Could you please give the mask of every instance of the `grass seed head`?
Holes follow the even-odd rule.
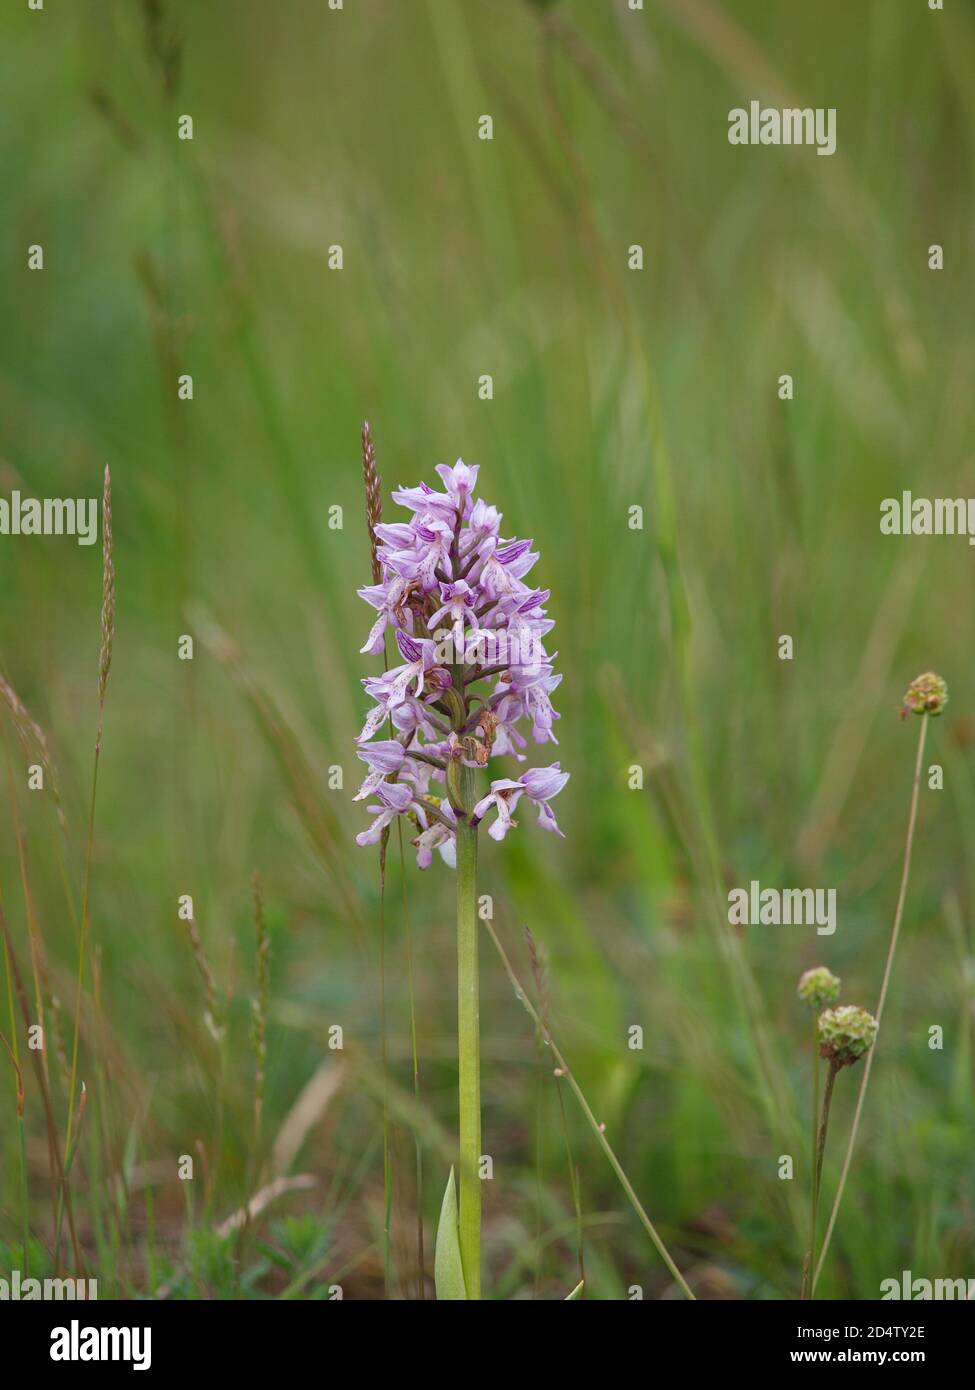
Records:
[[[364,422],[362,428],[362,449],[363,473],[366,495],[367,525],[370,542],[372,577],[374,585],[382,582],[382,566],[378,556],[378,543],[376,535],[376,527],[381,524],[382,514],[382,505],[381,482],[375,460],[375,451],[368,422]]]
[[[224,1029],[216,982],[196,919],[190,918],[185,925],[197,968],[203,984],[205,997],[204,1024],[216,1043],[222,1040]]]

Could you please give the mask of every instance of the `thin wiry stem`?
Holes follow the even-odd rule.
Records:
[[[409,756],[418,761],[424,762],[440,770],[446,770],[446,764],[442,759],[430,754],[423,752],[418,749],[409,749]]]
[[[524,1006],[547,1043],[560,1070],[567,1081],[598,1143],[603,1150],[627,1197],[667,1268],[687,1299],[695,1301],[695,1297],[649,1217],[592,1111],[585,1096],[557,1046],[551,1032],[545,1025],[521,985],[491,921],[485,918],[485,925],[500,958],[517,997]]]
[[[465,815],[458,822],[456,831],[457,877],[457,940],[459,1115],[459,1237],[461,1258],[468,1299],[479,1300],[481,1287],[481,1257],[480,1250],[481,1198],[479,1169],[481,1145],[479,1009],[478,922],[476,906],[477,846],[477,828],[471,824],[469,813],[473,800],[473,775],[471,769],[463,768],[461,778]]]
[[[84,984],[84,965],[90,925],[89,907],[96,799],[101,745],[104,728],[104,709],[113,651],[115,624],[116,594],[111,499],[111,474],[105,465],[102,518],[103,534],[103,584],[98,688],[99,708],[87,833],[78,964],[71,1074],[65,1147],[66,1155],[71,1146],[72,1126],[77,1081],[81,1010]]]
[[[42,1028],[46,1026],[44,1001],[47,976],[44,945],[33,897],[28,870],[26,847],[7,740],[3,738],[9,800],[13,817],[22,890],[27,918],[31,967],[34,988],[36,1017]],[[47,1049],[43,1049],[43,1059],[46,1073],[48,1068]]]
[[[389,830],[388,825],[382,832],[379,851],[380,899],[379,941],[379,979],[381,1052],[383,1087],[382,1098],[383,1172],[384,1205],[383,1236],[384,1290],[387,1298],[391,1297],[391,1250],[392,1182],[388,1094],[388,1032],[386,1008],[386,912],[385,907],[386,867]],[[381,583],[383,567],[379,557],[376,530],[382,519],[382,492],[369,423],[364,420],[361,433],[363,478],[366,498],[366,520],[369,539],[372,581],[374,585]],[[388,672],[388,656],[384,634],[383,645],[383,667]],[[390,718],[389,733],[393,736],[393,726]]]
[[[254,870],[252,877],[252,891],[255,927],[255,991],[252,1003],[252,1042],[255,1058],[253,1126],[255,1150],[259,1147],[264,1101],[265,1077],[267,1054],[267,1024],[270,981],[270,944],[264,904],[263,882],[259,870]]]
[[[389,828],[385,827],[382,833],[379,858],[380,884],[379,959],[380,1028],[381,1034],[383,1174],[384,1199],[383,1240],[384,1289],[387,1298],[392,1297],[391,1241],[392,1183],[388,1093],[388,1042],[386,1000],[386,917],[385,904],[386,882],[386,862]]]
[[[815,1260],[816,1234],[816,1206],[817,1200],[816,1173],[817,1134],[819,1121],[820,1091],[818,1016],[814,1011],[812,1019],[812,1084],[811,1088],[812,1102],[811,1122],[810,1177],[811,1218],[809,1246],[803,1268],[801,1297],[806,1298],[809,1291],[809,1285]]]
[[[433,803],[426,798],[420,797],[417,803],[422,806],[426,814],[433,819],[440,822],[449,829],[453,831],[455,827],[454,823],[441,813]]]
[[[37,1049],[28,1049],[44,1107],[48,1136],[49,1154],[57,1176],[58,1190],[63,1196],[77,1269],[80,1275],[84,1273],[84,1264],[75,1224],[69,1186],[58,1146],[57,1129],[45,1074]],[[5,912],[0,899],[0,932],[3,938],[7,967],[23,1018],[25,1032],[29,1032],[31,1025],[30,1009],[17,961]],[[60,1252],[56,1243],[55,1262],[56,1268],[60,1270]]]
[[[23,1264],[25,1276],[29,1276],[30,1264],[29,1207],[27,1177],[26,1143],[24,1117],[24,1090],[21,1070],[16,1054],[4,1035],[1,1031],[0,1038],[16,1074],[16,1091],[19,1161],[20,1193],[22,1217],[22,1228]],[[13,1039],[16,1046],[16,1032]]]
[[[894,920],[875,1018],[880,1025],[890,981],[892,969],[906,898],[917,815],[924,748],[929,717],[926,712],[921,718],[901,879]],[[812,1287],[813,1293],[824,1264],[835,1225],[853,1155],[874,1056],[877,1049],[875,1044],[867,1054],[842,1169],[823,1242],[822,1250],[813,1274]]]
[[[66,1146],[70,1145],[73,1107],[77,1081],[81,1011],[84,986],[84,972],[89,926],[89,903],[95,808],[96,804],[100,748],[100,735],[96,744],[89,810],[82,901],[82,915],[79,939],[79,955],[78,960],[70,1084],[68,1099],[68,1114]]]
[[[20,1106],[23,1089],[19,1063],[19,1055],[16,1014],[14,1000],[14,963],[11,957],[11,949],[4,935],[3,951],[6,979],[6,987],[11,1043],[8,1047],[18,1073],[18,1110]],[[56,1223],[57,1215],[57,1184],[55,1176],[55,1161],[57,1157],[53,1140],[49,1132],[48,1143],[50,1189],[52,1218]],[[24,1162],[23,1167],[23,1181],[26,1181],[26,1166]],[[2,891],[0,893],[0,912],[3,911]],[[19,1116],[19,1122],[23,1128],[23,1118]]]
[[[815,1241],[824,1157],[833,1091],[836,1077],[841,1067],[836,1061],[831,1061],[824,1090],[821,1119],[815,1153],[812,1184],[811,1225],[811,1237],[809,1261],[809,1269],[812,1269],[815,1253]],[[812,1298],[814,1291],[814,1283],[811,1288],[807,1280],[804,1298]]]
[[[585,1266],[582,1203],[578,1169],[573,1156],[561,1078],[557,1074],[554,1079],[559,1109],[561,1131],[566,1154],[570,1185],[576,1222],[577,1259],[580,1281],[585,1284],[586,1277]],[[530,928],[526,927],[525,934],[528,947],[531,972],[535,983],[538,1011],[545,1029],[549,1030],[548,991],[548,974],[545,957]],[[544,1039],[539,1031],[538,1037],[541,1051],[546,1046]]]
[[[420,1105],[419,1060],[416,1017],[412,933],[406,874],[406,862],[402,820],[397,821],[407,958],[407,972],[411,1046],[411,1055],[414,1101]],[[422,1301],[425,1297],[425,1271],[423,1213],[423,1184],[422,1147],[419,1134],[414,1132],[416,1179],[417,1296]]]

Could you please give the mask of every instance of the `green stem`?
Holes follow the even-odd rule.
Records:
[[[810,1230],[808,1247],[803,1267],[801,1291],[801,1299],[806,1300],[812,1296],[812,1275],[815,1267],[817,1218],[819,1191],[819,1173],[817,1165],[820,1092],[818,1015],[813,1015],[812,1089],[811,1143],[810,1158],[811,1163],[810,1198]]]
[[[384,1292],[387,1299],[392,1298],[391,1219],[392,1203],[392,1180],[389,1115],[389,1076],[386,998],[386,938],[385,883],[386,858],[389,832],[387,828],[383,831],[380,848],[380,907],[379,974],[382,1081],[382,1136],[384,1200],[383,1239]]]
[[[102,732],[102,715],[100,711],[95,748],[84,867],[81,922],[80,926],[72,1052],[67,1108],[65,1157],[71,1149],[73,1122],[78,1075],[80,1031],[84,988],[86,951],[88,947],[90,922],[89,913],[95,813]],[[66,1193],[63,1189],[59,1198],[55,1237],[55,1268],[60,1271],[62,1228],[62,1220]]]
[[[814,1012],[812,1020],[812,1109],[811,1113],[810,1182],[810,1235],[809,1246],[803,1268],[801,1296],[804,1300],[810,1293],[809,1283],[815,1264],[816,1228],[816,1207],[817,1195],[815,1174],[820,1101],[819,1045],[818,1028],[818,1014]]]
[[[8,999],[11,1015],[11,1030],[13,1046],[0,1031],[0,1040],[8,1055],[15,1072],[20,1176],[20,1192],[22,1216],[22,1233],[23,1249],[22,1256],[24,1276],[29,1276],[30,1269],[29,1256],[30,1249],[29,1236],[29,1199],[27,1177],[26,1139],[24,1116],[24,1095],[22,1075],[17,1055],[17,1038],[12,996],[9,990],[10,975],[8,966],[7,976],[8,982]]]
[[[817,1148],[817,1124],[820,1105],[820,1066],[818,1014],[814,1013],[812,1023],[813,1100],[811,1139],[812,1139],[811,1158],[813,1166],[813,1204],[811,1222],[810,1261],[810,1278],[815,1267],[816,1249],[816,1213],[819,1193],[818,1182],[815,1172]]]
[[[926,712],[921,717],[913,780],[911,801],[900,885],[894,920],[875,1019],[880,1024],[888,991],[906,898],[916,823],[926,735],[929,717]],[[864,1103],[876,1049],[876,1044],[867,1052],[852,1124],[840,1178],[831,1211],[818,1264],[813,1265],[812,1284],[813,1291],[822,1271],[835,1225],[855,1147]]]
[[[30,1269],[29,1198],[27,1176],[26,1134],[24,1117],[22,1109],[18,1112],[18,1133],[20,1180],[20,1195],[22,1214],[23,1265],[25,1276],[29,1277]]]
[[[805,1296],[812,1299],[815,1286],[812,1275],[815,1265],[815,1242],[822,1171],[833,1090],[836,1076],[840,1068],[838,1063],[831,1060],[823,1096],[822,1115],[816,1148],[813,1178],[811,1218],[811,1235],[807,1285]]]
[[[397,828],[398,832],[406,946],[413,1088],[413,1097],[418,1106],[420,1102],[419,1063],[411,919],[407,889],[406,864],[402,819],[398,817]],[[415,1130],[414,1135],[416,1182],[417,1296],[419,1300],[425,1299],[422,1147],[419,1132]]]
[[[462,1264],[468,1298],[479,1301],[481,1290],[481,1255],[480,1251],[481,1199],[479,1168],[481,1143],[477,886],[477,830],[466,820],[459,820],[456,833],[457,853],[458,1036],[460,1161],[459,1168],[459,1238]],[[471,769],[463,768],[461,781],[462,797],[468,812],[473,800],[473,775]]]

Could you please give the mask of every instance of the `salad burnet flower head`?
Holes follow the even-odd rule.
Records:
[[[821,1056],[840,1067],[854,1064],[871,1048],[877,1036],[879,1025],[877,1019],[859,1006],[846,1005],[824,1010],[818,1021],[818,1027]]]
[[[810,1008],[818,1012],[827,1006],[835,1003],[839,997],[841,986],[841,980],[825,967],[820,966],[806,971],[799,978],[797,990],[798,997]]]
[[[942,713],[949,698],[947,684],[939,674],[930,671],[921,674],[912,681],[904,695],[901,710],[901,719],[906,718],[909,713],[937,716]]]

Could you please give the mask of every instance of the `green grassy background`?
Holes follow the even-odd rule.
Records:
[[[973,773],[971,552],[963,539],[893,539],[878,534],[881,498],[970,492],[974,15],[961,3],[932,14],[922,1],[652,0],[641,13],[609,0],[347,0],[342,13],[310,0],[146,4],[49,0],[39,14],[9,0],[0,19],[0,264],[0,493],[96,496],[106,462],[113,475],[118,618],[98,795],[91,916],[102,1003],[83,1014],[81,1073],[94,1087],[72,1179],[80,1233],[102,1291],[203,1294],[384,1295],[378,864],[352,841],[366,817],[352,802],[369,613],[354,591],[369,580],[358,439],[368,417],[385,486],[413,483],[458,456],[481,465],[481,493],[504,510],[506,533],[534,535],[558,628],[562,842],[524,828],[480,860],[499,932],[527,978],[524,926],[545,945],[553,1029],[642,1199],[701,1297],[793,1298],[805,1236],[809,1024],[794,995],[800,970],[824,962],[844,978],[844,1000],[875,1007],[900,872],[917,725],[896,719],[909,678],[933,666],[950,681],[952,707],[931,729],[927,761],[944,765],[944,791],[923,790],[911,891],[858,1151],[821,1293],[871,1299],[888,1275],[972,1276]],[[101,555],[63,538],[0,538],[0,668],[52,739],[68,817],[64,888],[51,797],[26,792],[23,752],[6,720],[0,883],[22,967],[28,967],[25,882],[45,940],[49,981],[70,1044],[78,911],[97,704]],[[576,1225],[556,1083],[487,938],[482,942],[484,1143],[496,1166],[485,1193],[486,1290],[496,1298],[563,1297],[577,1280]],[[392,843],[387,888],[386,998],[393,1120],[392,1292],[416,1292],[414,1135],[419,1138],[429,1258],[455,1118],[452,876],[439,864],[421,878]],[[669,1280],[567,1094],[567,1129],[579,1176],[589,1297],[674,1296]],[[838,888],[839,931],[758,927],[730,946],[724,892],[750,881]],[[837,108],[838,153],[728,146],[727,111],[751,100]],[[253,950],[249,879],[262,870],[273,948],[267,1108],[260,1144],[251,1141]],[[285,1167],[316,1184],[276,1198],[236,1242],[213,1232],[272,1171],[271,1148],[313,1077],[307,1133]],[[16,1109],[12,1069],[0,1092],[0,1239],[20,1264]],[[40,1097],[27,1072],[26,1125],[36,1264],[50,1244],[47,1149]],[[229,1019],[223,1058],[204,1028],[202,988],[175,903],[189,892]],[[858,1077],[840,1077],[824,1192],[831,1200]],[[411,1104],[407,919],[412,937],[422,1094]],[[733,983],[743,968],[752,976],[764,1035],[759,1064]],[[51,1042],[46,1056],[62,1135],[65,1095]],[[175,1177],[183,1153],[197,1155],[193,1185]],[[175,400],[179,373],[194,375],[193,403]],[[176,660],[179,634],[196,637],[193,663]],[[26,270],[30,244],[44,244],[44,272]],[[180,114],[194,116],[193,143],[175,139]],[[945,245],[945,271],[926,266],[932,242]],[[26,879],[19,864],[13,807],[22,818]],[[777,399],[780,374],[795,377],[795,400]],[[795,660],[777,659],[781,633],[794,636]],[[782,1153],[795,1156],[795,1181],[777,1177]],[[645,269],[627,270],[630,245],[644,246]],[[476,139],[483,113],[494,116],[494,141]],[[930,1025],[944,1026],[944,1051],[928,1050]]]

